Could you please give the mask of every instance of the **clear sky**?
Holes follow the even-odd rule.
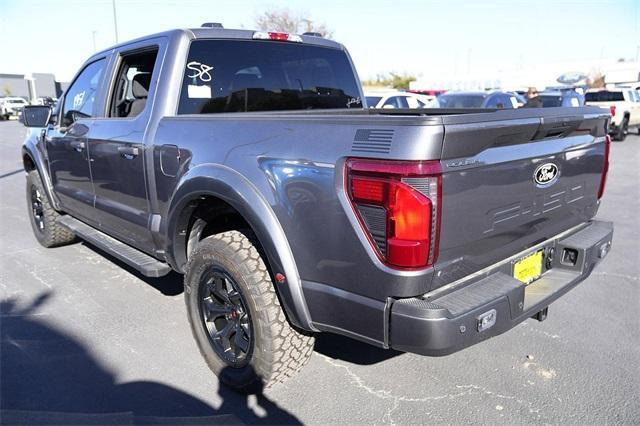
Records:
[[[520,69],[532,64],[614,58],[636,59],[640,53],[640,0],[588,0],[486,1],[370,0],[366,1],[308,0],[255,1],[187,0],[116,0],[119,41],[173,28],[196,27],[203,22],[221,22],[227,28],[253,28],[256,15],[270,8],[286,8],[328,25],[334,32],[333,38],[347,46],[363,80],[387,71],[406,72],[416,75],[427,73],[445,75]],[[53,72],[59,81],[68,81],[94,49],[103,49],[115,43],[112,0],[0,0],[0,73]]]

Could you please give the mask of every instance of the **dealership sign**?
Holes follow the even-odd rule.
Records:
[[[587,75],[583,73],[579,72],[569,72],[561,75],[557,78],[557,82],[561,83],[562,84],[572,85],[577,83],[587,78]]]

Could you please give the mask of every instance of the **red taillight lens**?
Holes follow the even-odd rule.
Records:
[[[271,40],[287,41],[289,36],[290,35],[286,33],[270,32],[268,33]]]
[[[616,112],[616,107],[615,105],[611,105],[610,108],[610,113],[612,117],[615,116]]]
[[[609,169],[609,157],[610,153],[611,139],[609,135],[605,135],[605,143],[604,162],[600,185],[598,192],[598,199],[602,198],[605,188],[608,173]]]
[[[441,169],[439,161],[419,161],[415,162],[351,159],[346,164],[347,191],[357,216],[378,256],[386,263],[392,266],[407,268],[418,268],[432,265],[437,258],[441,196]]]
[[[268,40],[281,41],[298,42],[300,43],[304,40],[298,35],[286,33],[276,32],[267,32],[257,31],[253,33],[253,39]]]

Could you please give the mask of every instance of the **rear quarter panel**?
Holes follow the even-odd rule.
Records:
[[[264,201],[275,214],[285,233],[302,280],[323,283],[355,293],[384,300],[387,296],[410,296],[428,290],[431,270],[408,274],[383,267],[369,246],[363,243],[360,229],[355,227],[338,195],[342,190],[344,159],[355,156],[406,159],[437,159],[441,154],[442,129],[437,120],[411,117],[376,117],[340,115],[242,114],[168,117],[161,120],[156,134],[154,151],[164,144],[179,145],[181,161],[180,175],[172,177],[157,173],[155,187],[161,215],[168,215],[172,199],[191,169],[204,164],[224,165],[244,176],[261,195]],[[384,130],[390,134],[389,146],[381,150],[357,139],[370,130]]]

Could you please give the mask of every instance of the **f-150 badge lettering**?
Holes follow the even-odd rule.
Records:
[[[495,231],[499,231],[507,229],[512,229],[519,224],[531,223],[533,219],[541,215],[561,207],[569,205],[585,198],[585,182],[581,182],[564,188],[559,188],[551,192],[549,191],[538,193],[532,198],[527,198],[519,202],[508,204],[488,211],[486,215],[487,223],[485,227],[484,234]],[[576,206],[573,211],[578,212]],[[527,193],[522,196],[528,197]]]
[[[545,185],[549,185],[555,181],[558,175],[558,168],[555,164],[551,163],[546,163],[537,167],[534,173],[534,179],[537,184],[547,186]]]
[[[205,64],[200,63],[196,61],[192,61],[187,64],[187,69],[195,72],[191,75],[186,76],[192,78],[198,78],[204,82],[208,82],[212,80],[212,77],[209,71],[213,70],[213,67]]]

